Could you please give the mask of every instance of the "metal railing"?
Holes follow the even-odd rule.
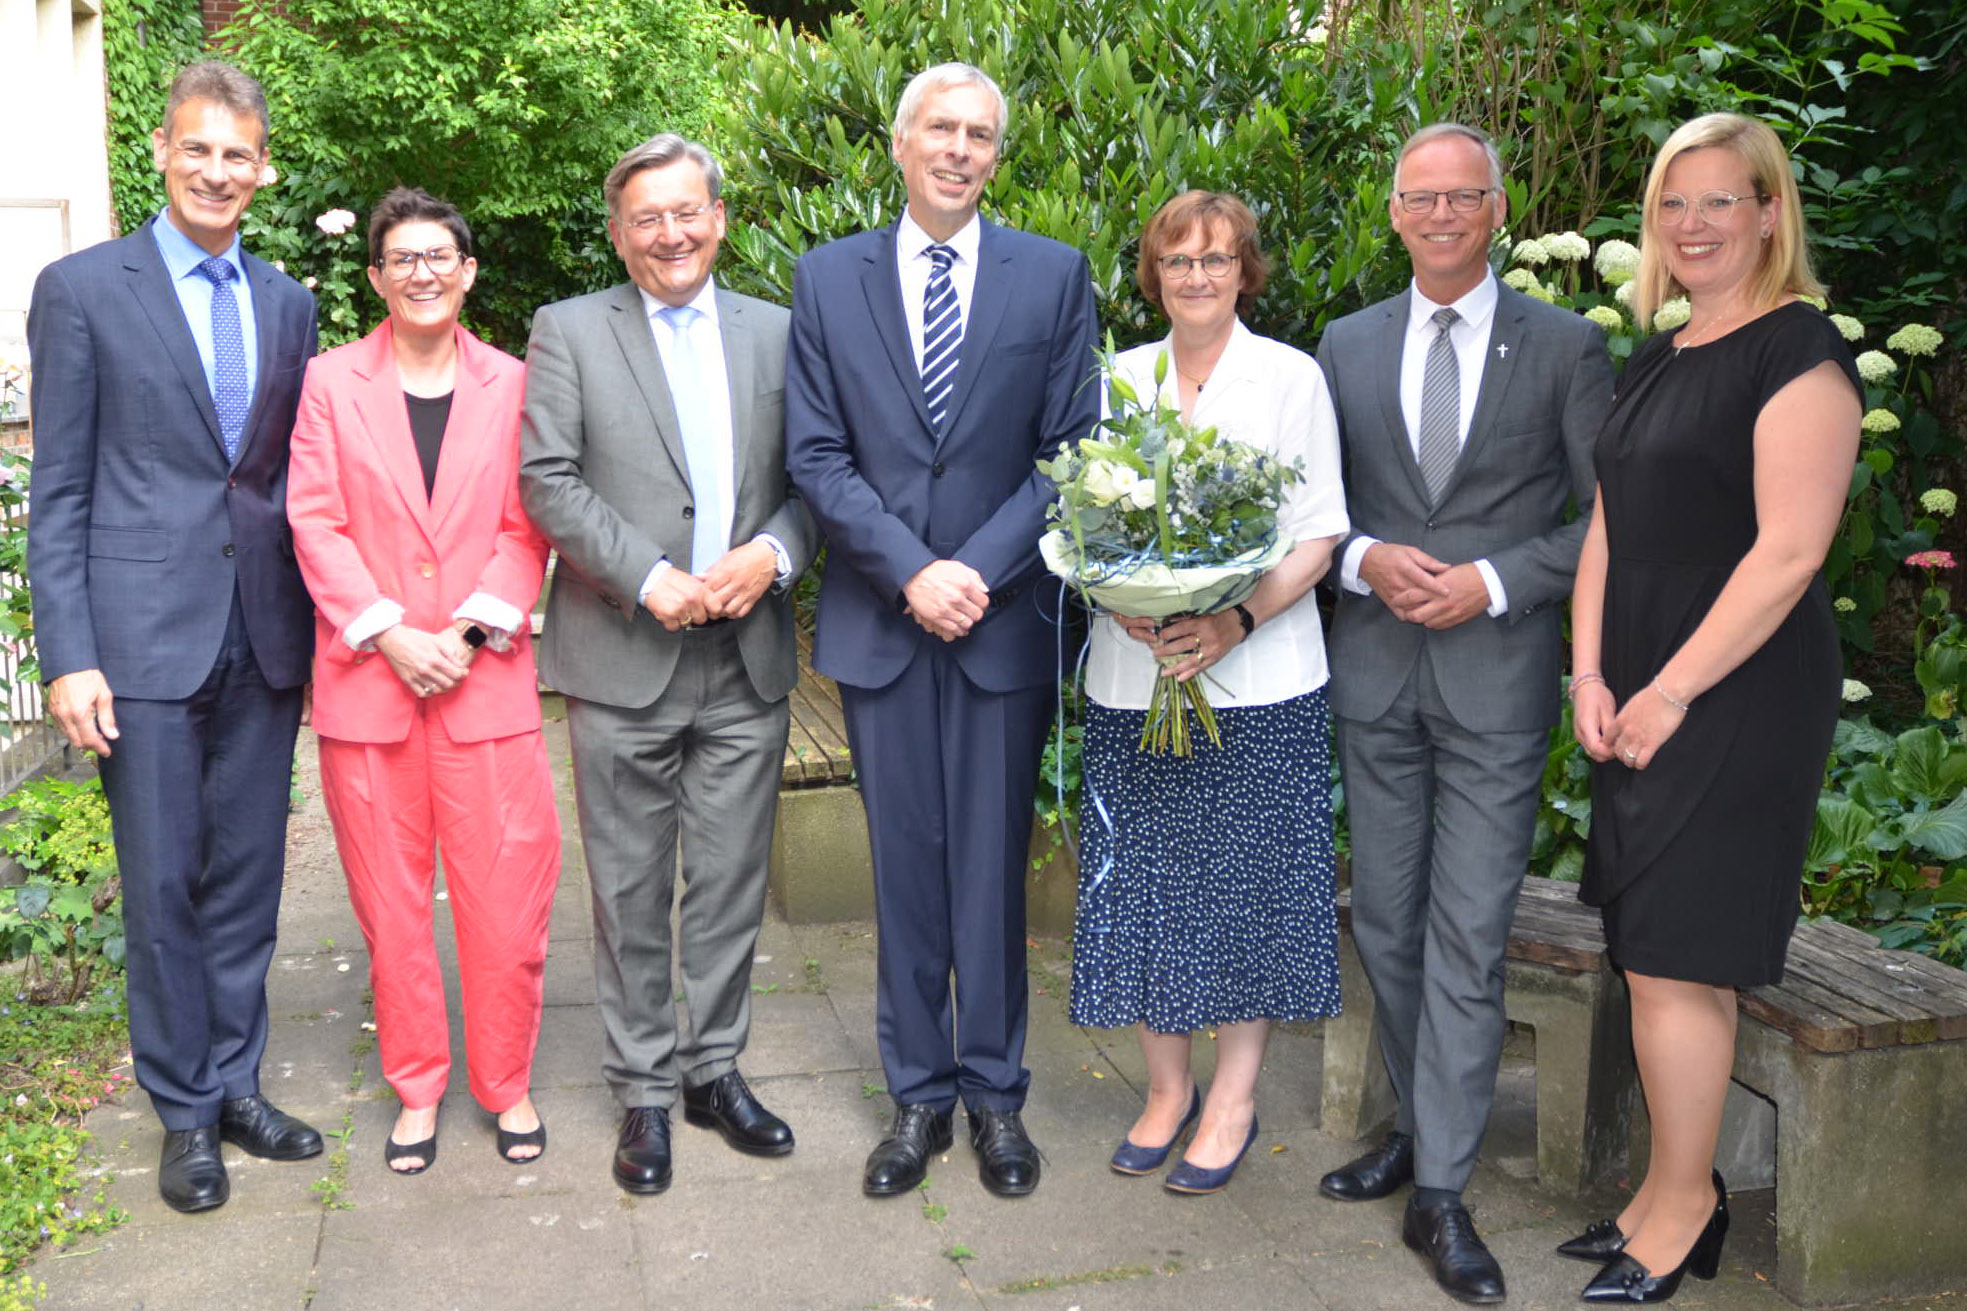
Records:
[[[0,688],[4,688],[5,712],[0,721],[0,796],[6,795],[62,756],[66,740],[45,713],[41,682],[34,675],[23,679],[20,671],[33,666],[35,653],[32,632],[15,637],[0,637]],[[0,536],[25,533],[26,505],[17,505],[0,512]],[[11,592],[24,585],[24,580],[12,573],[0,573],[0,590]]]

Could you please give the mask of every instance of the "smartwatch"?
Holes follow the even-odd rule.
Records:
[[[475,622],[462,629],[460,635],[467,646],[474,649],[480,648],[487,643],[489,636],[485,630]]]

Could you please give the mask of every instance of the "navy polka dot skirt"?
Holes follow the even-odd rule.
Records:
[[[1191,758],[1138,751],[1145,712],[1086,704],[1078,895],[1070,1013],[1075,1023],[1102,1028],[1144,1023],[1156,1033],[1189,1033],[1213,1025],[1258,1019],[1307,1020],[1340,1013],[1330,779],[1330,718],[1325,690],[1277,703],[1218,709],[1222,747],[1200,740]]]

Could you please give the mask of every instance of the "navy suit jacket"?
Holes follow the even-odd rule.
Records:
[[[1034,465],[1092,430],[1098,418],[1099,388],[1092,382],[1096,322],[1090,273],[1084,254],[1057,242],[984,222],[977,274],[944,432],[939,440],[929,421],[902,299],[895,252],[896,224],[836,241],[803,255],[796,268],[786,384],[787,459],[792,479],[829,541],[813,657],[817,670],[849,686],[875,690],[897,679],[926,644],[942,644],[905,613],[902,586],[929,562],[948,557],[974,567],[992,593],[991,610],[952,650],[965,675],[983,691],[1007,692],[1048,683],[1057,675],[1048,620],[1037,602],[1042,565],[1036,549],[1054,486]]]
[[[255,657],[271,687],[294,688],[307,682],[312,647],[311,606],[298,569],[285,516],[288,449],[305,362],[316,350],[314,298],[298,283],[250,254],[243,255],[257,323],[257,383],[238,458],[228,465],[203,365],[149,224],[132,234],[70,255],[43,270],[35,285],[28,322],[36,448],[31,488],[28,560],[42,677],[48,681],[82,669],[102,669],[112,695],[172,701],[194,694],[216,663],[236,588]]]

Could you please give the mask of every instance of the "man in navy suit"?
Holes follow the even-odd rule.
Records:
[[[237,227],[266,170],[266,98],[256,82],[227,64],[201,61],[178,75],[152,146],[169,205],[139,231],[58,260],[38,277],[28,318],[36,441],[28,561],[47,704],[73,746],[96,752],[112,819],[124,896],[131,1040],[138,1076],[166,1129],[158,1182],[164,1201],[187,1213],[222,1206],[230,1192],[219,1140],[269,1159],[301,1159],[322,1151],[321,1135],[261,1097],[258,1070],[267,1032],[264,978],[273,952],[283,870],[289,779],[312,649],[310,609],[284,515],[288,449],[304,364],[317,343],[313,298],[294,281],[240,249]]]
[[[1054,645],[1039,602],[1037,542],[1053,486],[1033,465],[1095,424],[1093,289],[1085,257],[1064,245],[981,221],[978,201],[998,162],[1008,111],[1002,92],[981,70],[953,62],[922,71],[901,94],[891,151],[903,172],[909,202],[898,224],[834,242],[804,255],[796,270],[786,387],[788,464],[796,486],[831,543],[820,599],[814,665],[838,682],[871,836],[878,926],[877,1038],[897,1119],[866,1164],[863,1191],[874,1196],[905,1194],[923,1179],[928,1158],[951,1145],[954,1103],[963,1101],[984,1187],[1004,1197],[1031,1193],[1040,1163],[1020,1119],[1030,1075],[1022,1066],[1026,1021],[1024,873],[1037,771],[1053,699]]]

